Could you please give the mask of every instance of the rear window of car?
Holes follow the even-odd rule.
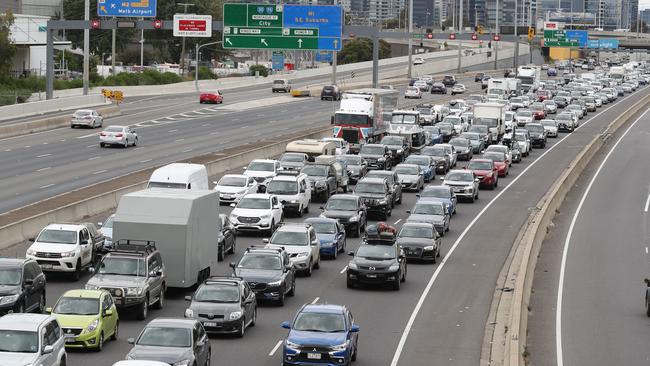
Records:
[[[121,127],[109,127],[104,130],[107,132],[123,132],[123,128]]]

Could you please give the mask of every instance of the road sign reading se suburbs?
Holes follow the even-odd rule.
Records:
[[[228,3],[224,5],[223,40],[223,48],[270,49],[321,50],[337,51],[341,49],[342,17],[342,10],[340,6],[317,6]]]
[[[97,15],[101,17],[146,17],[144,18],[152,17],[156,17],[157,0],[97,0]]]

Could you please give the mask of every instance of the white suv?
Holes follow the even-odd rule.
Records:
[[[311,187],[306,174],[290,171],[288,172],[281,172],[269,182],[266,189],[266,193],[276,196],[279,201],[283,204],[283,208],[285,215],[288,211],[295,212],[300,218],[305,213],[309,213],[309,206],[311,202]]]
[[[0,318],[0,365],[20,365],[64,366],[66,362],[65,341],[60,327],[56,319],[49,315],[25,313],[20,314],[16,313],[6,315]]]
[[[290,261],[296,270],[307,276],[311,276],[312,270],[320,268],[320,242],[312,225],[307,223],[298,224],[294,223],[288,224],[284,223],[275,231],[270,239],[262,239],[267,248],[276,248],[280,247],[284,248],[290,257]]]
[[[34,243],[26,250],[26,257],[37,261],[43,271],[62,272],[72,273],[74,280],[78,280],[83,269],[94,265],[96,256],[95,249],[95,244],[86,226],[82,224],[50,224],[43,229],[35,239],[29,239]]]
[[[247,194],[236,204],[232,203],[230,207],[234,207],[230,214],[230,221],[235,227],[237,231],[255,231],[253,232],[266,231],[270,236],[283,219],[283,210],[282,205],[276,196],[267,194]]]
[[[266,187],[266,185],[270,179],[277,175],[280,168],[280,164],[278,160],[259,159],[255,159],[250,162],[248,166],[244,168],[244,175],[254,178],[260,186]]]

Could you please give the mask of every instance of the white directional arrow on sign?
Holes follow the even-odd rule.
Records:
[[[338,48],[338,41],[339,43],[338,39],[334,39],[333,42],[333,44],[334,48]]]
[[[265,39],[262,38],[261,41],[261,43],[265,45],[266,46],[268,46],[268,44]]]
[[[225,38],[225,42],[230,45],[232,45],[232,41],[231,43],[230,38]]]
[[[299,48],[303,48],[302,47],[303,40],[302,39],[298,39]]]

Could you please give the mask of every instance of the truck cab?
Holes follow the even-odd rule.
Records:
[[[389,125],[388,132],[391,135],[402,136],[406,138],[410,141],[410,145],[414,148],[422,147],[426,141],[426,137],[424,129],[421,124],[423,119],[421,116],[419,111],[415,110],[396,110],[392,112],[391,121]]]

